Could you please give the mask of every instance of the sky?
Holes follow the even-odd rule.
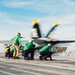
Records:
[[[75,0],[0,0],[0,40],[7,40],[12,39],[19,31],[23,37],[30,37],[32,25],[32,21],[36,19],[40,20],[39,24],[41,28],[42,34],[46,35],[48,31],[49,31],[52,26],[54,22],[58,21],[62,23],[59,26],[54,32],[52,36],[53,38],[60,39],[75,39],[75,33],[74,35],[75,29]]]

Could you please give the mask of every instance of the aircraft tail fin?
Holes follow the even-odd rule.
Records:
[[[42,37],[40,29],[38,22],[40,22],[38,20],[34,20],[33,23],[33,27],[31,37],[34,38],[41,38]]]
[[[52,27],[49,31],[45,37],[46,37],[46,38],[50,36],[50,35],[60,23],[61,22],[55,22]]]

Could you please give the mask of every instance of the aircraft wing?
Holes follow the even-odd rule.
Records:
[[[71,43],[75,42],[75,40],[52,40],[48,41],[47,38],[41,38],[33,40],[36,45],[36,49],[40,49],[41,48],[49,43],[51,43],[53,46],[51,51],[55,53],[61,53],[67,50],[67,47],[65,43]],[[64,46],[64,44],[65,44],[65,45]]]
[[[33,39],[34,43],[36,44],[36,48],[38,48],[38,49],[46,45],[47,44],[46,39],[42,38],[37,38],[39,39]]]
[[[75,40],[58,40],[54,41],[48,41],[48,43],[52,43],[50,44],[55,45],[61,43],[71,43],[75,42]]]

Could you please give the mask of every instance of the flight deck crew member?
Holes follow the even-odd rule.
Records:
[[[42,48],[39,52],[40,54],[39,59],[42,60],[47,60],[47,59],[49,56],[51,61],[52,59],[51,54],[52,56],[53,52],[51,52],[51,48],[52,48],[51,44],[49,44],[43,47]]]
[[[14,50],[13,57],[19,59],[21,58],[18,57],[19,53],[19,48],[22,44],[21,43],[21,36],[20,38],[21,34],[19,32],[17,35],[13,40],[13,44]]]
[[[10,48],[10,57],[12,57],[13,59],[14,47],[12,45]]]
[[[34,50],[35,45],[32,40],[28,40],[30,41],[26,43],[23,50],[24,50],[24,59],[27,60],[34,60],[34,54],[35,48]],[[30,57],[29,55],[30,53]]]

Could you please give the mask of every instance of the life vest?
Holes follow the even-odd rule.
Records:
[[[10,48],[8,47],[7,48],[6,46],[5,51],[7,54]]]

